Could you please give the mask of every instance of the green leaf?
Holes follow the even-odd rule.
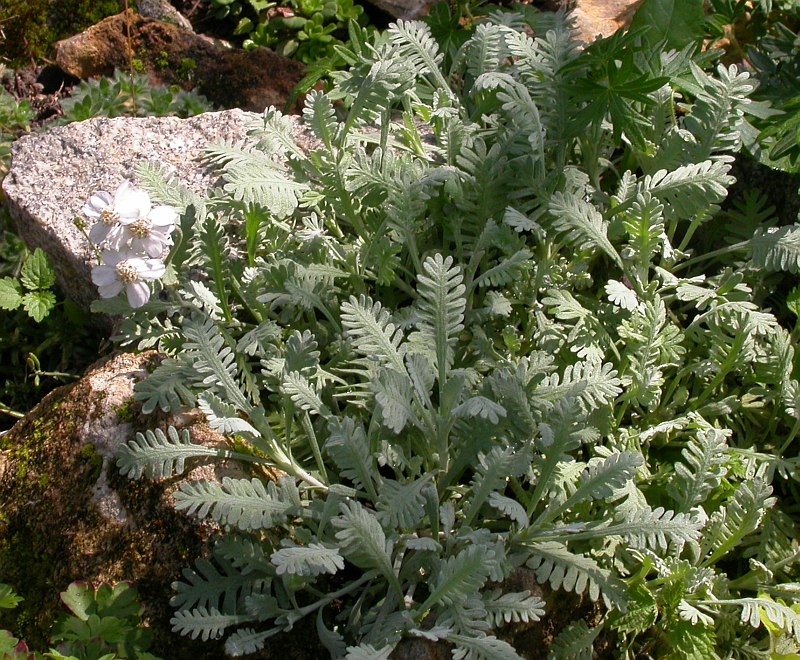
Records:
[[[54,294],[50,291],[44,290],[38,291],[31,291],[25,294],[22,299],[24,309],[37,323],[42,321],[46,317],[56,304],[56,299]]]
[[[5,277],[0,280],[0,309],[11,311],[19,307],[22,302],[21,287],[19,283],[14,279],[10,277]]]
[[[55,274],[48,262],[46,255],[40,248],[36,248],[34,252],[27,258],[21,270],[20,279],[24,287],[30,291],[49,289],[55,283]]]
[[[0,657],[13,659],[13,658],[17,657],[18,645],[20,641],[16,638],[7,630],[0,629]],[[23,653],[22,657],[28,658],[28,653]]]
[[[0,609],[11,609],[15,608],[17,604],[23,600],[21,597],[16,594],[11,586],[7,584],[0,583]]]
[[[647,631],[650,627],[654,625],[658,615],[658,609],[655,598],[648,588],[643,583],[629,587],[627,594],[628,600],[628,607],[626,613],[614,612],[609,623],[610,627],[624,633],[632,633],[636,634]]]
[[[666,48],[678,50],[691,43],[697,43],[703,38],[705,31],[704,0],[645,0],[636,12],[629,27],[630,31],[646,28],[643,37],[644,41],[653,46],[666,39]]]

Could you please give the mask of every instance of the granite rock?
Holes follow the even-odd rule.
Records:
[[[138,13],[142,16],[167,23],[171,23],[181,28],[190,32],[194,32],[192,25],[188,19],[170,4],[169,0],[137,0],[137,5]]]
[[[89,196],[99,189],[113,193],[123,180],[135,181],[134,167],[143,160],[158,163],[194,192],[204,194],[216,180],[214,173],[198,161],[207,145],[223,141],[246,141],[248,126],[259,116],[238,109],[186,118],[99,118],[71,124],[42,133],[25,135],[14,143],[12,166],[2,185],[10,213],[23,240],[30,248],[40,247],[46,252],[56,270],[59,284],[66,295],[86,309],[97,296],[89,275],[93,256],[89,244],[74,224]],[[305,136],[301,123],[296,119],[296,131],[300,141]]]

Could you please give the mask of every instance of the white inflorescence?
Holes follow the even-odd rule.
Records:
[[[113,195],[105,191],[98,191],[91,196],[84,207],[84,215],[94,223],[89,231],[89,239],[101,250],[99,264],[92,269],[92,278],[102,298],[114,297],[124,290],[130,305],[135,308],[140,307],[146,303],[151,294],[148,282],[159,278],[166,272],[162,258],[172,242],[171,236],[178,214],[174,208],[166,206],[153,207],[147,193],[134,187],[130,182],[124,181]]]
[[[127,261],[122,261],[116,265],[116,271],[120,280],[125,284],[133,283],[139,281],[139,274],[135,267]]]

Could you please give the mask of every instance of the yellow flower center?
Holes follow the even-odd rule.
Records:
[[[111,225],[117,222],[118,214],[114,210],[108,209],[104,209],[100,215],[100,219],[104,224]]]
[[[149,236],[152,226],[151,221],[146,218],[141,218],[128,225],[130,232],[140,239]]]
[[[123,261],[116,265],[116,271],[120,280],[126,284],[133,283],[139,280],[138,270],[126,261]]]

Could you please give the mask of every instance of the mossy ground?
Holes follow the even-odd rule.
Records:
[[[0,628],[11,630],[32,648],[47,649],[50,628],[63,609],[58,595],[74,580],[84,580],[95,584],[132,580],[145,606],[145,615],[155,635],[153,652],[171,660],[223,657],[219,644],[179,639],[169,631],[171,583],[180,577],[181,569],[203,553],[210,534],[164,504],[164,485],[128,481],[111,469],[108,481],[119,492],[131,523],[120,525],[102,518],[92,500],[92,490],[104,462],[91,444],[82,444],[81,427],[96,401],[86,400],[90,392],[81,381],[76,386],[60,388],[46,397],[39,406],[0,441],[6,465],[0,476],[0,580],[13,586],[24,600],[16,609],[0,611]],[[130,418],[136,415],[135,405],[125,411]]]
[[[72,0],[68,2],[47,0],[4,0],[0,5],[0,27],[4,36],[2,55],[12,67],[28,65],[33,61],[39,61],[48,57],[55,42],[79,32],[108,16],[118,13],[126,6],[124,0]]]

